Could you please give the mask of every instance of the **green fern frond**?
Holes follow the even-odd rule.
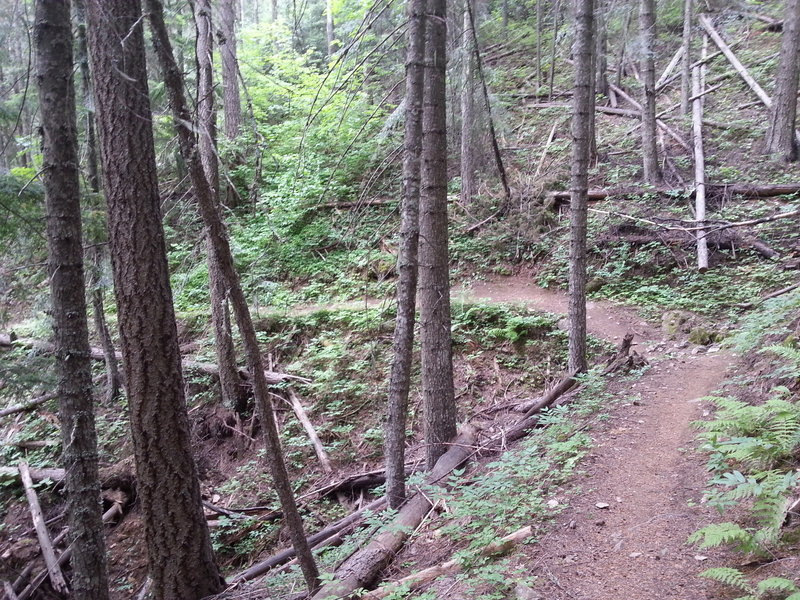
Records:
[[[710,524],[693,533],[688,539],[689,543],[698,544],[701,549],[716,547],[725,544],[729,544],[744,548],[748,548],[752,546],[753,540],[752,534],[736,524],[731,522]]]
[[[723,567],[714,567],[706,570],[700,573],[700,576],[719,582],[725,585],[739,589],[753,595],[755,590],[745,577],[742,572],[735,568]]]
[[[760,594],[772,591],[785,592],[797,592],[798,590],[797,585],[789,579],[777,577],[771,577],[761,581],[757,584],[757,588]]]
[[[784,600],[800,600],[800,591],[793,593]]]

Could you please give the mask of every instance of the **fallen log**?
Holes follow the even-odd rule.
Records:
[[[423,570],[396,581],[387,584],[378,589],[360,596],[361,600],[381,600],[393,594],[402,589],[404,593],[410,591],[414,591],[444,575],[450,575],[460,572],[463,568],[465,563],[464,559],[452,559],[441,564]],[[513,533],[487,545],[476,554],[480,557],[490,557],[505,554],[515,546],[529,538],[533,534],[532,526],[526,526]]]
[[[708,16],[701,14],[698,18],[701,25],[728,60],[737,72],[767,108],[771,108],[772,104],[772,100],[761,87],[753,78],[748,71],[735,55],[716,30]]]
[[[17,347],[28,348],[49,354],[54,353],[54,345],[49,342],[32,338],[16,338],[13,334],[0,334],[0,347]],[[182,366],[185,371],[193,371],[215,376],[219,376],[219,369],[216,364],[198,361],[187,358],[182,358]],[[308,379],[300,376],[266,370],[264,372],[268,385],[275,385],[293,382],[310,383]],[[101,348],[91,346],[90,355],[93,360],[104,361],[105,357]],[[240,378],[246,381],[250,379],[250,373],[243,367],[238,370]],[[122,354],[117,351],[116,356],[118,360],[122,361]]]
[[[335,523],[308,537],[308,542],[310,546],[320,545],[349,527],[356,524],[363,519],[367,511],[379,511],[386,507],[386,498],[382,497]],[[289,547],[252,566],[230,579],[230,584],[234,585],[255,579],[271,570],[288,562],[296,555],[294,548]]]
[[[46,402],[54,399],[59,396],[55,393],[49,393],[51,394],[46,394],[25,403],[8,407],[0,411],[0,417],[4,417],[9,415],[32,410],[37,407]]]
[[[398,512],[394,521],[373,538],[366,547],[353,555],[337,570],[335,579],[324,586],[313,595],[312,600],[347,597],[357,589],[369,586],[403,546],[413,530],[418,526],[431,507],[429,495],[420,491],[410,497]],[[426,479],[426,484],[435,486],[453,470],[469,459],[473,452],[473,447],[477,439],[477,430],[469,425],[465,425],[446,453],[437,462]]]
[[[718,195],[741,196],[747,198],[767,198],[800,193],[800,184],[706,184],[707,195]],[[638,187],[624,187],[626,188],[592,189],[588,190],[588,201],[600,201],[612,197],[638,196],[647,193],[654,193],[671,196],[683,195],[686,190],[664,188],[655,190]],[[555,201],[555,205],[569,204],[570,192],[566,190],[555,190],[546,194]],[[711,190],[714,194],[708,194]]]
[[[61,594],[68,594],[69,590],[65,579],[58,562],[45,522],[29,470],[26,461],[19,461],[18,469],[28,503],[32,519],[46,566],[46,572],[54,589]]]
[[[44,570],[36,577],[30,583],[18,596],[18,600],[26,600],[32,596],[44,580],[47,574],[47,570]],[[122,504],[116,501],[102,516],[102,521],[105,525],[110,522],[118,516],[122,516],[124,512]],[[57,562],[59,566],[63,566],[67,564],[71,557],[73,550],[73,546],[71,543],[58,558]]]

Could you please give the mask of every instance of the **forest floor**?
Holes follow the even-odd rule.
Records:
[[[552,530],[536,544],[525,547],[523,560],[538,579],[534,593],[517,590],[517,598],[625,600],[696,600],[710,597],[712,585],[695,576],[698,572],[719,562],[721,550],[700,553],[686,542],[689,535],[710,521],[711,511],[702,501],[704,484],[708,477],[702,456],[697,453],[691,422],[704,416],[700,399],[720,387],[727,371],[734,366],[734,355],[713,347],[706,349],[666,338],[661,329],[646,322],[631,309],[604,302],[589,301],[587,308],[589,333],[617,343],[626,332],[633,332],[637,351],[646,357],[652,366],[636,381],[623,383],[629,388],[615,390],[620,394],[638,394],[639,400],[621,403],[610,409],[610,419],[591,431],[595,446],[584,463],[584,476],[577,478],[566,501],[569,505],[558,517]],[[567,297],[562,293],[541,289],[525,278],[506,278],[476,284],[456,292],[455,297],[524,304],[553,313],[567,313]]]

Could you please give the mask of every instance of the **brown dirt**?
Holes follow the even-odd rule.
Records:
[[[695,576],[700,571],[718,563],[722,552],[700,551],[686,544],[687,537],[712,519],[711,511],[700,502],[706,477],[702,457],[693,451],[695,432],[689,424],[703,415],[699,399],[719,387],[732,358],[723,352],[693,354],[690,349],[663,339],[662,332],[646,323],[631,310],[603,302],[590,302],[587,308],[590,333],[614,341],[633,330],[639,351],[650,360],[652,367],[636,382],[617,383],[617,393],[626,396],[640,395],[636,401],[619,403],[604,426],[593,428],[594,450],[584,463],[585,477],[576,482],[569,498],[559,499],[569,504],[552,529],[538,544],[526,547],[520,558],[538,578],[536,593],[550,600],[573,599],[612,600],[695,600],[714,597],[713,586]],[[566,313],[566,297],[561,293],[542,290],[525,279],[510,278],[479,283],[458,292],[458,297],[522,303],[556,313]]]

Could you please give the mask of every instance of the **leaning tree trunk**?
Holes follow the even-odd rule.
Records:
[[[769,127],[767,132],[766,143],[766,153],[780,156],[787,162],[796,161],[798,157],[798,143],[796,129],[798,74],[800,70],[800,0],[787,0],[783,29],[779,68],[776,78],[776,90],[773,96]]]
[[[297,555],[307,585],[311,591],[318,586],[318,571],[304,532],[284,460],[278,432],[272,414],[272,407],[254,326],[233,260],[225,225],[200,161],[193,132],[191,115],[184,93],[183,77],[174,58],[171,45],[163,17],[163,4],[158,0],[147,0],[148,17],[153,31],[154,44],[164,77],[166,90],[169,96],[181,153],[187,165],[195,196],[209,237],[217,253],[222,274],[228,286],[232,306],[236,317],[243,343],[248,368],[253,378],[254,394],[261,416],[266,436],[267,450],[266,456],[272,475],[275,488],[283,509],[284,519]]]
[[[388,413],[385,438],[387,496],[391,508],[398,508],[406,498],[405,479],[405,435],[410,384],[416,303],[418,263],[420,177],[420,157],[422,142],[423,84],[424,66],[426,0],[410,0],[407,5],[409,23],[406,59],[406,112],[403,170],[403,202],[401,214],[401,238],[398,261],[397,304],[397,315],[393,341],[393,359],[389,384]]]
[[[203,168],[216,204],[219,204],[219,186],[220,182],[218,157],[216,145],[216,113],[214,100],[212,16],[210,0],[196,0],[194,5],[197,36],[196,48],[198,71],[198,98],[197,102],[198,122],[198,147]],[[244,411],[245,407],[240,405],[239,382],[227,300],[228,293],[219,263],[219,258],[206,232],[212,325],[215,333],[215,347],[219,369],[219,378],[221,394],[224,403],[240,412]]]
[[[141,3],[137,0],[88,0],[90,56],[95,87],[96,112],[108,206],[109,239],[114,274],[121,345],[126,374],[130,418],[137,473],[137,499],[142,511],[153,597],[159,600],[202,597],[220,592],[224,585],[212,551],[208,527],[203,514],[197,472],[191,451],[191,441],[162,224],[146,66]]]
[[[107,323],[104,304],[104,292],[101,275],[103,262],[108,248],[105,244],[97,243],[88,253],[92,256],[89,271],[89,284],[95,329],[105,355],[106,377],[106,400],[112,403],[119,395],[121,387],[118,364],[112,338]],[[100,189],[94,110],[86,33],[85,0],[75,0],[74,4],[77,27],[76,51],[81,75],[81,87],[84,100],[87,106],[86,127],[86,156],[89,186],[93,193],[98,194]],[[93,241],[100,242],[96,237]]]
[[[97,443],[92,394],[92,382],[85,297],[77,140],[76,108],[72,74],[72,38],[69,3],[38,0],[36,4],[34,32],[40,107],[49,267],[63,452],[63,459],[66,476],[68,525],[73,547],[71,566],[73,595],[80,600],[102,600],[109,597],[98,467]]]
[[[594,137],[594,85],[593,58],[594,0],[579,0],[575,7],[575,35],[573,49],[575,64],[572,125],[572,154],[571,177],[569,299],[569,372],[574,373],[587,371],[586,281],[588,172]]]
[[[425,65],[423,131],[421,169],[419,276],[420,326],[425,441],[428,468],[432,468],[436,461],[447,449],[446,445],[456,434],[456,411],[452,363],[448,241],[447,188],[446,88],[446,0],[429,0],[425,37]]]
[[[471,202],[475,194],[475,137],[474,82],[474,62],[475,50],[473,41],[474,37],[471,25],[469,0],[464,0],[463,25],[461,49],[462,61],[461,130],[461,150],[460,163],[461,185],[461,201],[466,206]]]
[[[643,83],[642,114],[642,147],[644,174],[644,181],[653,185],[661,184],[662,175],[659,163],[657,145],[656,101],[655,78],[655,51],[656,31],[655,8],[654,0],[640,0],[640,31],[642,42],[642,58],[641,63]]]

